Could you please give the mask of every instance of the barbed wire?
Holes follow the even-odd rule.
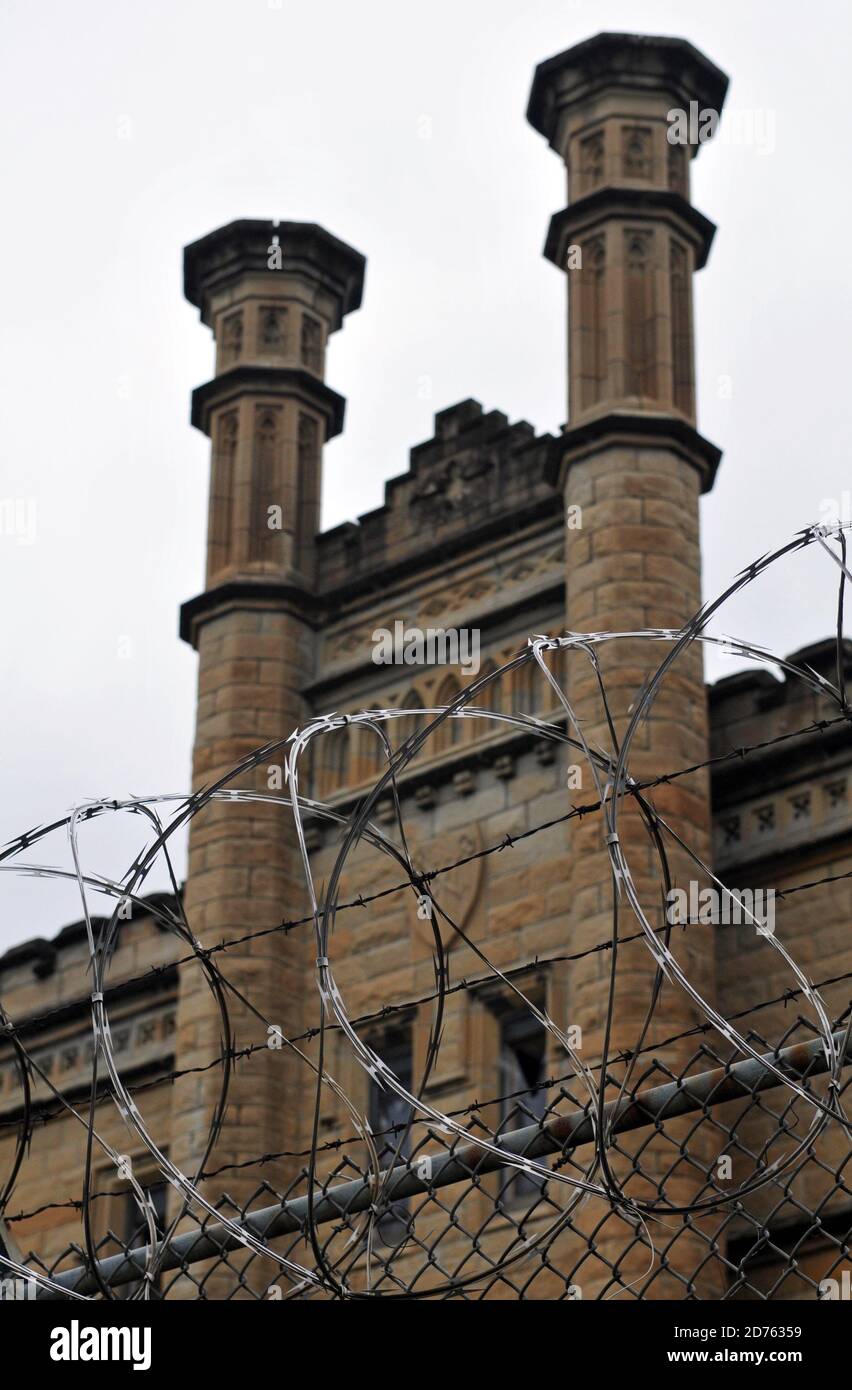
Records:
[[[569,1071],[516,1090],[490,1096],[449,1112],[454,1117],[464,1116],[542,1091],[550,1090],[573,1076]],[[714,1030],[711,1023],[700,1023],[681,1031],[653,1041],[636,1050],[622,1049],[610,1059],[612,1064],[624,1063],[635,1057],[669,1047],[678,1042]],[[299,1150],[278,1150],[239,1162],[225,1164],[200,1174],[201,1181],[211,1179],[229,1171],[240,1171],[287,1158],[308,1158],[314,1150],[307,1148]],[[725,1016],[729,1024],[778,1004],[786,1005],[803,992],[799,989],[791,989]],[[220,1065],[224,1059],[218,1056],[205,1066],[175,1071],[132,1089],[135,1094]],[[51,1210],[82,1209],[82,1199],[71,1199],[60,1203],[47,1203],[30,1211],[5,1216],[6,1223],[19,1223]],[[335,1152],[346,1145],[364,1142],[360,1135],[353,1134],[326,1141],[316,1147],[316,1153]],[[230,1060],[240,1060],[268,1049],[266,1043],[229,1051]],[[818,981],[813,988],[822,989],[852,979],[852,970]],[[406,1124],[396,1124],[372,1131],[374,1140],[406,1131]],[[415,1005],[434,1001],[435,995],[430,994],[402,1005],[389,1007],[392,1013],[407,1011]],[[490,977],[482,977],[482,981],[458,983],[448,987],[447,993],[485,981]],[[852,1004],[851,998],[849,1004],[833,1021],[833,1030],[840,1026]],[[108,1190],[100,1193],[89,1193],[89,1200],[114,1197],[114,1192]],[[360,1023],[378,1019],[382,1014],[370,1014],[352,1021]],[[571,957],[550,957],[538,962],[545,965]],[[531,967],[523,966],[506,974],[526,972]],[[602,1063],[589,1063],[591,1070],[600,1071]],[[805,1026],[806,1020],[799,1015],[796,1022]],[[110,1091],[104,1090],[101,1097],[107,1098]]]
[[[167,1085],[188,1076],[203,1074],[222,1064],[224,1060],[238,1061],[268,1053],[268,1039],[239,1048],[227,1048],[204,1065],[170,1070],[148,1081],[127,1086],[129,1094],[136,1095]],[[505,970],[506,978],[525,975],[555,964],[574,963],[595,954],[615,949],[610,937],[577,952],[532,957],[529,962]],[[362,1014],[351,1021],[356,1025],[383,1022],[395,1015],[404,1015],[441,997],[441,991],[436,989]],[[622,1050],[611,1059],[615,1062],[625,1061],[654,1047],[666,1046],[712,1028],[712,1024],[700,1024],[634,1051]],[[779,899],[840,881],[852,879],[851,870],[780,890],[773,890]],[[790,1001],[803,993],[801,986],[726,1016],[728,1023],[774,1004]],[[490,974],[445,984],[443,998],[478,988],[492,979]],[[53,1111],[44,1112],[33,1106],[32,1118],[40,1123],[63,1117],[67,1111],[63,1102]],[[319,1036],[320,1026],[314,1026],[290,1038],[291,1043],[310,1041]],[[814,986],[818,990],[851,978],[852,971],[831,977]],[[616,944],[622,946],[644,940],[644,932],[619,937]],[[692,927],[714,925],[697,919],[687,919],[677,925],[684,932]],[[19,1038],[22,1028],[9,1024],[3,1031],[9,1038]],[[0,1129],[20,1126],[20,1118],[0,1120]],[[112,1093],[107,1085],[99,1093],[98,1099],[107,1099]],[[340,1031],[337,1024],[329,1024],[326,1032]],[[291,1151],[282,1152],[279,1157],[298,1156]],[[653,927],[657,933],[667,931],[667,926]],[[204,1173],[201,1177],[212,1177],[214,1173]],[[496,1097],[491,1104],[506,1097]]]
[[[639,792],[652,790],[720,763],[743,759],[752,753],[806,735],[825,731],[839,725],[848,726],[851,715],[845,714],[829,720],[815,720],[795,730],[731,749],[722,754],[635,783]],[[505,834],[499,841],[420,874],[420,881],[426,885],[449,873],[509,848],[538,834],[600,810],[602,802],[594,800],[514,834]],[[135,906],[167,928],[174,920],[166,905],[158,906],[159,893],[154,900],[127,895],[118,884],[84,875],[86,884],[106,894],[120,898],[124,906]],[[206,948],[207,955],[215,955],[270,935],[287,934],[296,928],[313,924],[313,915],[281,922],[214,943]],[[128,992],[133,986],[142,984],[196,961],[196,954],[192,952],[150,967],[139,975],[130,976],[104,991],[105,1000]],[[49,1010],[27,1016],[18,1023],[0,1030],[0,1035],[20,1037],[58,1016],[67,1014],[69,1004],[80,1000],[65,1002]],[[407,879],[381,890],[338,904],[337,913],[367,906],[410,888],[411,882]],[[0,864],[0,870],[28,876],[59,878],[74,878],[70,872],[41,865],[12,866]],[[805,889],[852,877],[850,871],[792,888],[774,890],[779,899]],[[612,949],[613,941],[608,939],[583,951],[552,959],[577,960],[603,949]],[[111,803],[115,809],[132,809],[147,802],[142,798]],[[29,848],[35,831],[6,845],[0,858],[24,841]],[[619,939],[619,945],[643,938],[643,932]],[[54,822],[44,833],[50,833],[66,822]],[[275,800],[285,808],[291,804],[286,796]],[[184,803],[185,796],[176,794],[170,799]],[[222,794],[221,799],[232,801],[231,794]],[[342,823],[343,817],[331,816]]]
[[[811,527],[742,571],[724,593],[682,628],[538,636],[504,665],[477,678],[447,705],[323,716],[248,755],[215,782],[186,798],[163,796],[85,803],[60,820],[20,836],[0,853],[0,865],[39,876],[75,879],[81,896],[92,983],[93,1056],[88,1115],[82,1114],[54,1084],[20,1038],[36,1021],[15,1025],[0,1006],[0,1024],[13,1046],[24,1099],[18,1142],[0,1213],[7,1207],[35,1122],[30,1077],[35,1075],[87,1135],[82,1210],[86,1261],[102,1297],[115,1296],[100,1271],[91,1220],[93,1155],[96,1147],[119,1170],[124,1158],[95,1126],[100,1058],[106,1069],[108,1095],[178,1200],[164,1232],[150,1198],[132,1171],[126,1174],[148,1236],[139,1297],[149,1297],[172,1237],[185,1217],[215,1218],[229,1241],[276,1266],[291,1285],[289,1296],[314,1293],[341,1298],[372,1297],[371,1272],[377,1224],[394,1208],[367,1116],[324,1068],[325,1033],[334,1027],[372,1083],[398,1098],[409,1118],[395,1145],[391,1169],[404,1149],[412,1124],[421,1122],[458,1142],[471,1139],[457,1112],[440,1110],[426,1097],[440,1049],[445,1001],[452,990],[440,924],[447,926],[565,1054],[593,1123],[593,1152],[580,1177],[510,1150],[498,1135],[475,1140],[482,1153],[527,1182],[556,1184],[564,1201],[553,1221],[519,1253],[515,1240],[489,1270],[492,1283],[533,1249],[546,1252],[589,1198],[604,1202],[632,1227],[655,1260],[649,1223],[677,1213],[689,1219],[736,1202],[800,1168],[830,1122],[849,1132],[839,1084],[852,1021],[838,1044],[819,986],[813,985],[774,933],[760,933],[790,973],[815,1016],[809,1022],[823,1048],[828,1080],[825,1099],[767,1059],[700,991],[671,948],[673,922],[651,923],[634,884],[627,851],[618,829],[626,797],[635,805],[659,864],[661,884],[671,886],[667,844],[676,845],[721,894],[733,894],[647,797],[648,790],[749,751],[739,749],[641,783],[628,773],[630,748],[670,670],[695,643],[721,645],[730,653],[775,666],[839,708],[837,719],[816,722],[804,732],[821,732],[850,719],[842,644],[843,593],[848,571],[843,528]],[[308,1157],[305,1229],[314,1265],[279,1252],[244,1219],[225,1215],[200,1187],[223,1126],[235,1060],[259,1049],[227,1047],[205,1068],[221,1068],[220,1086],[199,1160],[188,1175],[171,1160],[149,1130],[126,1082],[117,1063],[106,1003],[123,902],[141,906],[144,881],[162,859],[172,884],[172,901],[145,910],[190,949],[188,955],[157,970],[198,965],[206,979],[223,1040],[231,1037],[229,1000],[235,1000],[270,1030],[277,1027],[283,1047],[309,1069],[315,1080],[313,1132]],[[604,1101],[613,1061],[627,1062],[618,1097],[628,1094],[634,1063],[645,1052],[668,1044],[644,1044],[664,979],[681,990],[703,1021],[739,1055],[762,1063],[777,1083],[809,1108],[810,1123],[785,1152],[757,1169],[732,1191],[683,1203],[628,1195],[610,1160],[612,1133]],[[519,970],[501,970],[439,901],[433,885],[440,875],[594,810],[602,814],[612,881],[611,965],[602,1056],[594,1068],[581,1058],[565,1030],[519,986]],[[400,775],[446,720],[482,720],[564,744],[583,754],[597,793],[597,800],[436,870],[416,869],[409,850],[401,808]],[[212,946],[203,944],[188,922],[170,857],[170,840],[211,803],[276,804],[289,812],[311,907],[310,917],[269,927]],[[332,932],[338,913],[408,889],[426,909],[434,940],[435,1012],[419,1086],[405,1085],[351,1020],[333,965]],[[713,637],[704,629],[721,606],[780,560],[817,543],[839,567],[838,684],[749,643]],[[229,979],[215,958],[240,944],[310,923],[315,933],[319,1023],[308,1033],[290,1039]],[[320,1241],[314,1213],[321,1087],[329,1086],[368,1152],[365,1171],[374,1198],[343,1254],[331,1257]],[[316,740],[354,725],[377,737],[386,768],[348,815],[300,793],[300,763]],[[609,1057],[618,947],[642,938],[657,968],[637,1046]],[[141,816],[151,827],[151,838],[120,881],[82,870],[80,825],[108,812]],[[597,652],[604,643],[625,640],[663,643],[669,649],[634,702],[624,733],[618,739]],[[612,741],[610,750],[590,747],[580,721],[546,658],[571,650],[590,662]],[[530,716],[482,708],[476,700],[504,675],[526,665],[539,672],[570,733]],[[405,881],[348,903],[339,902],[341,882],[354,848],[364,842],[401,868]],[[305,818],[326,817],[341,826],[341,842],[330,876],[318,894],[304,828]],[[10,862],[60,828],[68,832],[72,869]],[[285,759],[287,797],[232,786],[278,753]],[[394,841],[370,819],[376,804],[390,794],[398,839]],[[90,891],[119,899],[110,919],[96,923],[88,905]],[[403,718],[430,721],[392,748],[387,730]],[[479,1273],[429,1288],[429,1297],[455,1293],[484,1277]],[[783,898],[851,876],[834,874],[783,890]],[[641,927],[632,938],[618,934],[623,903]],[[801,734],[795,731],[753,746],[763,748]],[[31,1276],[48,1288],[52,1281],[33,1267]],[[298,1045],[316,1041],[316,1060]],[[21,1262],[0,1257],[0,1266],[18,1269]],[[379,1018],[403,1010],[401,1005],[379,1010]],[[177,802],[167,827],[160,814]],[[367,1282],[362,1288],[352,1282],[358,1268]]]
[[[240,1049],[228,1048],[204,1065],[189,1068],[173,1069],[150,1081],[128,1086],[128,1093],[134,1096],[175,1082],[187,1076],[203,1074],[222,1064],[226,1059],[232,1062],[244,1060],[259,1054],[264,1055],[268,1049],[268,1039],[260,1043],[250,1044]],[[356,1025],[384,1021],[396,1014],[407,1014],[417,1007],[460,992],[478,988],[491,977],[486,975],[469,980],[463,979],[444,987],[395,1004],[388,1004],[359,1016],[352,1021]],[[505,971],[506,979],[527,974],[532,969],[540,969],[555,964],[572,963],[597,953],[643,940],[645,935],[640,931],[616,940],[605,939],[577,952],[533,958],[529,963]],[[851,870],[841,874],[830,875],[782,890],[774,890],[780,900],[800,892],[852,878]],[[67,1010],[67,1004],[34,1018],[27,1018],[22,1025],[7,1024],[0,1032],[11,1038],[20,1040],[23,1031],[29,1031],[36,1021],[42,1021]],[[30,1122],[42,1124],[65,1117],[67,1108],[63,1099],[54,1110],[33,1106],[30,1112]],[[129,984],[144,980],[167,969],[174,970],[179,964],[192,961],[195,957],[189,956],[183,961],[173,961],[168,966],[157,967],[143,975],[115,986],[113,992],[125,991]],[[711,1025],[699,1025],[651,1045],[661,1047],[682,1040]],[[288,1040],[294,1044],[311,1040],[319,1035],[320,1027],[312,1027]],[[645,1048],[623,1051],[614,1057],[612,1061],[627,1061],[649,1049]],[[423,881],[428,882],[459,865],[455,864],[420,875]],[[763,1007],[761,1003],[739,1013],[725,1016],[729,1023]],[[5,1128],[18,1128],[21,1121],[16,1117],[0,1121],[0,1131]],[[788,990],[773,1002],[791,999],[802,993],[801,987],[796,990]],[[505,849],[505,843],[465,857],[466,862],[491,852],[492,848]],[[683,931],[692,926],[708,924],[688,919],[678,924]],[[243,938],[238,938],[234,942],[222,943],[210,950],[223,950],[234,944],[240,944]],[[98,1092],[98,1101],[109,1098],[111,1091],[108,1085]],[[551,827],[549,821],[525,833],[530,835]],[[815,987],[822,988],[831,983],[836,983],[849,976],[838,976]],[[211,1178],[225,1169],[221,1168],[211,1173],[200,1173],[200,1179]],[[281,1151],[276,1157],[293,1157],[298,1155],[291,1151]],[[247,1167],[261,1160],[250,1160],[242,1164],[223,1167]],[[579,809],[583,811],[599,809],[599,803]],[[658,785],[675,773],[652,780]],[[658,932],[667,931],[666,926],[652,928]],[[328,1025],[328,1031],[335,1031],[340,1025]],[[738,750],[743,757],[751,748]],[[763,741],[760,747],[780,740]],[[794,733],[810,732],[813,726]],[[506,1096],[482,1104],[496,1103]],[[837,721],[818,721],[830,724]],[[397,888],[410,886],[402,883]],[[785,738],[795,736],[788,733]],[[357,900],[351,905],[358,906]]]

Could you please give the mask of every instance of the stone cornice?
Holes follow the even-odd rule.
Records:
[[[719,112],[724,102],[729,80],[725,73],[689,42],[679,38],[603,32],[544,61],[536,67],[526,114],[529,122],[554,148],[561,112],[591,100],[603,90],[622,88],[668,93],[686,108],[691,100]]]
[[[214,616],[237,607],[285,607],[318,632],[339,614],[342,605],[350,609],[353,600],[362,599],[368,604],[378,596],[388,599],[394,586],[417,584],[423,572],[435,566],[435,550],[424,550],[393,565],[382,566],[328,591],[317,591],[292,582],[263,576],[235,578],[205,590],[183,603],[180,610],[179,636],[195,648],[200,626]],[[562,514],[562,500],[555,493],[514,518],[511,530],[507,529],[505,516],[466,534],[449,539],[441,547],[442,560],[449,560],[453,555],[469,553],[473,543],[480,545],[494,539],[509,539],[526,527]],[[499,622],[531,603],[531,598],[508,601],[483,619],[483,623]],[[317,684],[333,686],[340,677],[334,676]]]
[[[50,1095],[31,1101],[28,1113],[20,1104],[9,1110],[2,1110],[4,1126],[11,1126],[22,1121],[27,1113],[31,1123],[46,1119],[55,1114],[61,1114],[65,1105],[79,1105],[91,1096],[91,1079],[82,1083],[69,1085],[62,1093],[62,1100]],[[157,1057],[138,1064],[124,1064],[121,1069],[122,1081],[129,1086],[139,1085],[148,1080],[154,1080],[167,1072],[175,1064],[175,1049],[173,1043],[167,1050]],[[108,1095],[108,1081],[102,1079],[103,1094]],[[87,1000],[87,1008],[91,1012],[91,1002]]]
[[[60,953],[66,948],[88,940],[89,926],[94,929],[108,925],[109,918],[98,916],[92,918],[89,925],[84,918],[66,925],[51,939],[39,937],[29,939],[10,948],[0,956],[0,972],[18,968],[23,964],[32,963],[35,973],[41,978],[53,973]],[[168,929],[158,918],[157,913],[161,910],[166,911],[176,906],[177,900],[172,893],[156,892],[145,897],[136,907],[137,915],[133,922],[140,920],[149,912],[154,926],[164,932]],[[118,921],[119,946],[122,934],[131,926],[132,922]]]
[[[123,1001],[145,997],[155,997],[165,1005],[177,998],[178,974],[178,965],[168,962],[155,971],[151,970],[140,976],[106,985],[106,996],[110,1009]],[[39,1011],[30,1019],[25,1016],[16,1021],[16,1033],[29,1036],[50,1033],[68,1023],[90,1021],[92,1008],[91,995],[85,995],[58,1005],[47,1014]],[[122,1015],[112,1023],[124,1020]],[[36,943],[24,943],[27,947]]]
[[[663,413],[636,413],[612,411],[575,426],[568,425],[559,439],[554,442],[547,466],[547,478],[561,490],[568,468],[593,453],[599,453],[604,449],[620,446],[631,448],[654,447],[672,450],[698,471],[702,481],[702,492],[708,492],[712,488],[722,452],[683,418]]]
[[[209,437],[211,412],[247,395],[294,396],[316,409],[324,416],[326,423],[325,442],[342,433],[345,413],[345,399],[312,374],[302,369],[244,364],[218,375],[195,389],[192,394],[191,424]]]
[[[360,307],[362,296],[366,263],[364,256],[317,224],[292,222],[273,223],[270,219],[240,219],[217,229],[187,246],[184,251],[184,294],[189,301],[201,310],[202,318],[206,321],[209,296],[249,274],[269,275],[273,281],[278,271],[269,269],[268,258],[272,236],[277,236],[282,250],[282,270],[300,273],[316,281],[337,300],[336,327],[340,327],[344,315]]]
[[[773,879],[787,880],[792,872],[808,875],[813,872],[816,877],[823,877],[826,859],[846,859],[852,847],[852,835],[847,827],[821,834],[818,827],[798,844],[782,844],[774,848],[754,846],[754,853],[747,848],[737,855],[717,856],[723,872],[730,883],[730,875],[747,868],[751,881],[772,886]]]
[[[562,500],[554,495],[537,500],[523,510],[490,518],[478,526],[474,519],[466,530],[441,538],[440,553],[443,562],[459,555],[469,555],[475,546],[494,540],[509,541],[525,528],[539,520],[545,520],[562,514]],[[383,564],[334,588],[318,591],[322,602],[333,608],[339,603],[357,597],[387,592],[389,586],[401,581],[414,581],[423,570],[434,566],[436,558],[434,547],[406,555],[396,563]],[[317,537],[320,544],[324,535],[332,534],[328,532]]]
[[[700,271],[706,264],[716,229],[716,225],[680,194],[668,189],[625,188],[607,185],[575,201],[551,218],[544,250],[545,257],[562,269],[565,265],[565,248],[580,236],[592,232],[603,221],[614,218],[623,220],[665,222],[691,242],[695,249],[695,269]]]
[[[196,648],[198,632],[202,625],[213,617],[234,609],[268,608],[271,604],[278,610],[287,609],[314,628],[318,627],[320,619],[320,609],[316,595],[307,589],[291,582],[262,577],[252,579],[246,578],[230,580],[203,591],[180,606],[179,637]]]
[[[841,723],[833,727],[804,734],[797,738],[781,741],[765,749],[757,749],[746,758],[718,764],[711,772],[714,811],[722,813],[737,806],[744,796],[751,798],[775,794],[792,789],[810,778],[824,780],[835,773],[839,776],[852,764],[852,740],[849,728]]]

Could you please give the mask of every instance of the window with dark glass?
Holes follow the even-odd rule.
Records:
[[[368,1109],[369,1123],[374,1136],[381,1167],[385,1168],[406,1161],[410,1154],[410,1136],[404,1132],[411,1117],[411,1107],[393,1091],[381,1087],[371,1077]],[[413,1074],[412,1061],[412,1042],[410,1029],[389,1035],[374,1045],[374,1049],[407,1090],[411,1091]],[[408,1210],[407,1201],[389,1202],[386,1211],[376,1221],[376,1232],[380,1240],[389,1245],[398,1245],[407,1233]]]
[[[547,1103],[545,1090],[542,1085],[546,1075],[546,1032],[527,1009],[504,1013],[500,1019],[499,1078],[501,1100],[500,1136],[535,1124],[544,1117]],[[517,1172],[507,1180],[502,1194],[503,1200],[513,1203],[527,1201],[544,1186],[543,1180]]]
[[[118,1243],[120,1251],[126,1251],[149,1244],[149,1226],[140,1208],[133,1190],[128,1187],[117,1192],[110,1202],[110,1221],[111,1233]],[[142,1185],[153,1205],[156,1216],[155,1224],[158,1238],[165,1233],[168,1190],[169,1185],[165,1180],[159,1179],[149,1183],[142,1181]],[[116,1297],[127,1300],[138,1294],[142,1280],[116,1287]],[[155,1290],[159,1288],[160,1281],[158,1277],[154,1285]]]

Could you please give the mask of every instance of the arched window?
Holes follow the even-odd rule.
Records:
[[[357,764],[359,780],[373,780],[388,767],[383,741],[372,728],[360,724],[355,735],[357,742]],[[398,730],[399,724],[395,721],[393,725],[379,722],[378,724],[393,745],[394,741],[392,733],[394,727]]]
[[[462,720],[449,716],[437,728],[429,740],[428,749],[430,754],[440,753],[461,742],[463,731]],[[434,701],[438,707],[449,705],[460,694],[461,686],[455,676],[448,675],[440,685]]]
[[[503,679],[498,679],[485,686],[478,694],[474,703],[482,708],[501,713],[503,706]],[[495,672],[496,668],[495,663],[489,659],[482,666],[478,676],[479,681]],[[482,732],[488,732],[491,726],[482,725]]]
[[[322,793],[324,797],[331,797],[345,788],[348,782],[349,772],[349,759],[351,730],[348,725],[319,735],[319,759],[322,770]]]
[[[528,715],[534,713],[536,703],[538,698],[538,683],[542,678],[534,660],[531,656],[523,665],[518,667],[512,672],[511,681],[511,713]]]
[[[322,794],[321,778],[318,774],[319,761],[318,756],[317,739],[312,739],[299,760],[298,766],[299,788],[302,793],[306,791],[311,798],[319,798]],[[282,753],[280,762],[285,758]]]
[[[411,714],[392,722],[393,735],[391,737],[392,746],[397,748],[423,727],[424,716]],[[412,688],[403,696],[399,708],[404,709],[423,709],[424,702],[420,693],[416,688]]]
[[[559,699],[546,676],[541,671],[535,660],[532,667],[532,675],[535,705],[534,713],[540,714],[560,707]],[[541,656],[544,666],[560,689],[564,689],[565,677],[565,650],[561,649],[542,651]]]
[[[568,650],[561,646],[553,655],[553,663],[550,669],[562,693],[566,693],[568,670]],[[551,703],[553,707],[561,707],[561,703],[555,694],[551,691]]]

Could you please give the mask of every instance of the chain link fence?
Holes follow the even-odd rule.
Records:
[[[377,1185],[356,1136],[330,1144],[309,1212],[307,1166],[282,1193],[260,1179],[250,1199],[237,1208],[224,1193],[217,1204],[225,1217],[236,1218],[279,1253],[313,1269],[324,1287],[311,1287],[276,1270],[269,1259],[247,1250],[211,1216],[189,1219],[162,1249],[146,1295],[155,1298],[292,1299],[365,1295],[476,1299],[815,1299],[832,1296],[849,1263],[852,1217],[848,1135],[843,1121],[832,1121],[779,1176],[769,1176],[749,1195],[730,1201],[730,1191],[744,1172],[761,1177],[779,1157],[796,1149],[807,1129],[806,1103],[786,1090],[763,1062],[739,1059],[704,1036],[678,1073],[654,1056],[630,1094],[608,1100],[603,1110],[608,1166],[618,1170],[619,1203],[589,1197],[568,1212],[565,1187],[508,1167],[476,1141],[495,1140],[509,1153],[544,1161],[554,1171],[583,1180],[595,1155],[596,1116],[566,1081],[550,1077],[539,1089],[472,1106],[464,1123],[469,1139],[442,1136],[434,1126],[418,1124],[375,1136],[384,1179]],[[746,1036],[772,1063],[829,1108],[846,1091],[849,1072],[836,1090],[826,1084],[824,1046],[801,1018],[794,1018],[774,1049],[754,1030]],[[99,1274],[115,1297],[143,1297],[148,1251],[111,1230],[99,1244]],[[37,1292],[40,1299],[99,1292],[82,1247],[73,1244],[47,1266],[32,1252],[25,1261],[58,1287]],[[404,1133],[409,1156],[400,1163],[396,1149]],[[672,1195],[679,1193],[691,1209],[681,1214]],[[843,1028],[834,1035],[838,1047],[849,1043]]]

